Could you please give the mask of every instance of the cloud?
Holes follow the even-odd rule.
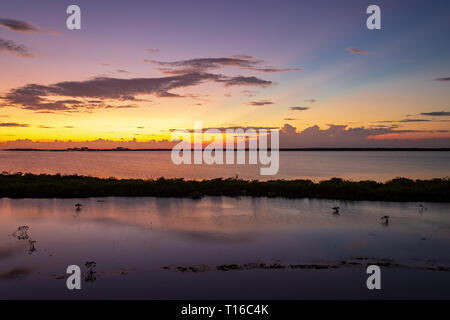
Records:
[[[289,110],[296,111],[302,111],[307,110],[310,108],[308,107],[294,106],[296,107],[290,107]]]
[[[241,93],[248,97],[252,97],[257,93],[256,91],[248,90],[244,90],[240,92],[243,92]]]
[[[0,37],[0,52],[4,51],[23,57],[27,58],[31,58],[34,56],[30,53],[29,53],[28,49],[26,46],[17,44],[10,40],[1,39]]]
[[[385,120],[375,121],[378,123],[406,123],[423,122],[430,122],[433,120],[425,119],[404,119],[402,120]]]
[[[221,82],[225,84],[225,86],[253,86],[266,87],[272,85],[273,83],[272,81],[268,81],[252,76],[248,77],[244,76],[238,76],[234,77],[229,77],[215,80],[218,82]]]
[[[83,81],[68,81],[60,82],[50,85],[29,84],[11,90],[2,97],[5,103],[0,106],[16,106],[25,109],[40,111],[44,110],[49,111],[73,111],[83,109],[135,107],[133,105],[119,106],[90,103],[81,99],[95,100],[100,99],[131,100],[135,100],[137,95],[149,94],[159,97],[181,97],[183,96],[170,92],[171,90],[188,87],[195,86],[205,82],[214,82],[222,84],[226,86],[258,86],[263,87],[271,85],[272,82],[253,77],[246,77],[242,76],[230,77],[218,74],[214,74],[201,72],[195,72],[186,74],[156,78],[137,78],[125,79],[106,77],[98,77]],[[53,96],[67,97],[67,99],[59,100],[52,100]]]
[[[151,49],[146,49],[147,52],[153,53],[157,53],[161,50],[157,49],[155,49],[149,48]]]
[[[27,22],[18,20],[8,19],[4,18],[0,18],[0,26],[2,26],[12,31],[23,32],[29,33],[32,32],[39,32],[38,28],[34,26]]]
[[[441,111],[437,111],[435,112],[431,112],[421,113],[421,115],[428,116],[450,116],[450,112]]]
[[[119,73],[131,73],[127,71],[122,69],[117,69],[116,72]]]
[[[450,77],[445,77],[441,78],[436,78],[432,80],[434,81],[450,81]]]
[[[299,120],[297,118],[284,118],[285,121],[290,121]]]
[[[398,130],[392,127],[378,127],[374,128],[358,127],[353,128],[346,125],[329,124],[328,128],[322,129],[318,125],[311,126],[299,132],[292,125],[286,124],[280,129],[280,147],[285,148],[318,148],[316,147],[329,148],[386,147],[448,147],[450,144],[450,133],[446,130]]]
[[[305,99],[304,101],[312,103],[316,102],[316,100],[314,99]]]
[[[346,125],[329,124],[327,128],[321,129],[318,125],[311,126],[301,131],[297,131],[297,128],[289,124],[285,124],[280,129],[280,148],[367,148],[373,147],[379,148],[383,147],[404,148],[411,147],[428,148],[437,147],[441,148],[450,146],[450,132],[446,130],[399,130],[394,127],[387,126],[379,127],[350,127]],[[82,147],[110,149],[121,147],[133,149],[171,149],[179,142],[171,142],[167,140],[156,141],[154,140],[138,141],[134,139],[127,141],[123,140],[119,141],[100,139],[88,141],[67,141],[55,140],[47,142],[35,141],[27,139],[19,139],[0,143],[0,149],[24,148],[47,149],[61,149],[77,147]],[[245,130],[250,129],[279,129],[275,127],[266,127],[254,126],[248,127],[232,126],[212,128],[203,128],[203,130],[216,129],[224,132],[228,129],[236,129],[241,128]],[[192,128],[187,131],[193,132]]]
[[[267,100],[260,100],[258,101],[252,101],[248,103],[249,105],[256,106],[261,106],[274,104],[274,102]]]
[[[371,54],[371,52],[366,51],[354,48],[353,48],[349,47],[351,48],[347,48],[345,49],[351,52],[356,54],[360,54],[364,55]]]
[[[0,123],[0,127],[29,127],[29,124],[13,123]]]
[[[225,133],[226,130],[234,130],[241,129],[245,131],[249,129],[259,130],[260,129],[270,130],[273,129],[279,129],[279,127],[271,127],[263,126],[259,127],[255,126],[244,126],[246,127],[238,126],[229,126],[225,127],[210,127],[202,128],[202,132],[204,132],[208,130],[218,130]],[[194,129],[183,129],[190,133],[194,133]],[[170,132],[172,132],[179,129],[169,129]]]
[[[167,62],[145,59],[143,61],[160,67],[159,70],[168,74],[177,74],[189,72],[204,72],[211,69],[219,69],[223,67],[239,67],[237,68],[260,72],[269,73],[292,71],[299,71],[302,69],[296,68],[277,68],[265,66],[263,67],[260,65],[265,61],[246,55],[234,55],[229,57],[209,58],[200,58]]]
[[[298,68],[277,68],[269,67],[263,68],[249,67],[245,67],[241,69],[245,69],[259,72],[270,73],[280,73],[290,71],[301,71],[304,69]]]
[[[396,122],[402,122],[406,123],[411,122],[428,122],[431,120],[423,119],[404,119]]]

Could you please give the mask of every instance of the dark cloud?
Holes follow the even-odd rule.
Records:
[[[445,77],[441,78],[436,78],[432,80],[436,81],[450,81],[450,77]]]
[[[272,81],[268,81],[252,76],[248,77],[242,76],[238,76],[234,77],[229,77],[215,80],[218,82],[221,82],[225,84],[225,86],[255,86],[266,87],[272,85],[273,83]]]
[[[261,100],[257,101],[252,101],[247,104],[254,106],[259,106],[270,105],[274,104],[274,102],[267,100]]]
[[[367,54],[371,54],[371,52],[366,51],[354,48],[353,48],[349,47],[351,48],[347,48],[345,49],[353,53],[367,55]]]
[[[404,123],[413,122],[428,122],[431,120],[423,119],[404,119],[397,122],[406,122]]]
[[[290,121],[299,120],[297,118],[284,118],[285,121]]]
[[[0,127],[29,127],[29,124],[13,123],[0,123]]]
[[[242,55],[235,55],[230,57],[210,58],[200,58],[167,62],[145,59],[143,60],[148,63],[154,64],[160,67],[159,70],[165,73],[172,74],[181,74],[179,73],[206,71],[210,69],[219,69],[223,67],[236,67],[249,70],[268,73],[292,71],[299,71],[302,69],[294,68],[283,69],[283,68],[263,67],[261,65],[264,61],[250,56]]]
[[[0,37],[0,52],[4,51],[23,57],[27,58],[31,58],[34,56],[30,53],[29,53],[28,49],[26,46],[17,44],[10,40],[1,39]]]
[[[450,120],[444,120],[426,119],[405,119],[401,120],[386,120],[374,121],[377,123],[412,123],[429,122],[450,122]],[[429,113],[428,115],[430,115]]]
[[[27,22],[18,20],[8,19],[4,18],[0,18],[0,26],[2,26],[10,30],[20,32],[37,32],[40,30],[34,26]]]
[[[296,111],[302,111],[307,110],[310,108],[308,107],[294,106],[296,107],[290,107],[289,110]]]
[[[275,68],[269,67],[263,68],[249,67],[245,67],[242,69],[245,69],[259,72],[270,73],[278,73],[290,71],[301,71],[304,69],[298,68]]]
[[[49,110],[70,111],[82,109],[90,109],[112,107],[124,108],[125,107],[135,107],[130,105],[124,106],[109,106],[81,101],[79,98],[94,99],[134,100],[136,95],[148,94],[160,97],[181,97],[180,95],[170,92],[170,90],[198,85],[204,82],[213,82],[220,83],[226,86],[267,86],[272,84],[272,82],[253,77],[246,77],[242,76],[230,77],[218,74],[213,74],[201,72],[196,72],[187,74],[155,78],[140,78],[124,79],[105,77],[98,77],[84,81],[68,81],[60,82],[50,85],[29,84],[25,86],[13,89],[2,97],[5,102],[2,106],[13,105],[26,109],[33,110]],[[50,100],[51,96],[61,96],[69,98],[62,100]]]
[[[425,119],[404,119],[402,120],[385,120],[375,121],[378,123],[407,123],[412,122],[410,123],[419,122],[429,122],[433,120]]]
[[[119,73],[130,73],[128,71],[121,69],[117,69],[116,72]]]
[[[421,113],[421,115],[428,116],[450,116],[450,112],[441,111],[437,111],[435,112],[431,112]]]

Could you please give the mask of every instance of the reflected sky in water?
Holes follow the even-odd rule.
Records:
[[[201,200],[164,198],[20,199],[0,199],[0,298],[267,298],[407,298],[450,297],[450,272],[431,271],[415,268],[426,265],[450,266],[450,204],[362,202],[302,199],[205,197]],[[390,259],[409,268],[388,268],[383,271],[383,289],[381,293],[369,292],[365,286],[365,268],[361,267],[326,270],[244,270],[225,272],[184,273],[161,268],[168,265],[199,265],[242,264],[256,262],[292,264],[313,263],[326,264],[359,257]],[[69,265],[75,264],[83,267],[87,261],[95,261],[99,278],[93,282],[83,282],[81,291],[73,292],[66,289],[65,279],[58,279]],[[13,235],[19,226],[28,226],[27,234],[30,238],[20,240]],[[390,215],[389,226],[381,225],[382,215]],[[340,215],[333,215],[333,206],[340,206]],[[81,210],[74,208],[78,202],[82,205]],[[30,241],[36,241],[32,244],[36,250],[30,250]],[[415,282],[405,281],[412,276]]]

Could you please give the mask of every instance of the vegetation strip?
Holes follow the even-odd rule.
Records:
[[[73,175],[52,175],[42,174],[38,175],[17,173],[12,174],[4,173],[0,175],[0,197],[21,198],[70,198],[120,196],[137,197],[147,196],[160,197],[186,197],[198,199],[204,196],[233,196],[304,198],[319,198],[349,200],[402,201],[450,202],[450,178],[423,180],[414,180],[403,178],[397,178],[383,183],[372,181],[350,181],[337,178],[316,182],[309,180],[275,180],[265,181],[234,179],[189,180],[179,179],[167,179],[161,178],[152,180],[134,179],[101,178]]]

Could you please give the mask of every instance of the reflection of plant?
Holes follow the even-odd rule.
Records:
[[[29,227],[27,226],[19,226],[18,228],[13,234],[14,237],[19,240],[25,240],[29,239],[29,237],[28,233]]]
[[[96,262],[92,261],[90,261],[85,263],[85,267],[87,268],[85,279],[86,282],[92,282],[96,281],[96,273],[95,269],[96,265]]]
[[[36,251],[37,251],[35,247],[35,244],[37,241],[30,239],[29,238],[28,245],[29,243],[28,253],[31,254]]]
[[[31,239],[28,233],[29,227],[27,226],[19,226],[16,231],[12,234],[13,236],[14,237],[19,240],[28,240],[28,253],[31,254],[36,251],[37,251],[35,247],[35,243],[37,243],[37,241]]]

